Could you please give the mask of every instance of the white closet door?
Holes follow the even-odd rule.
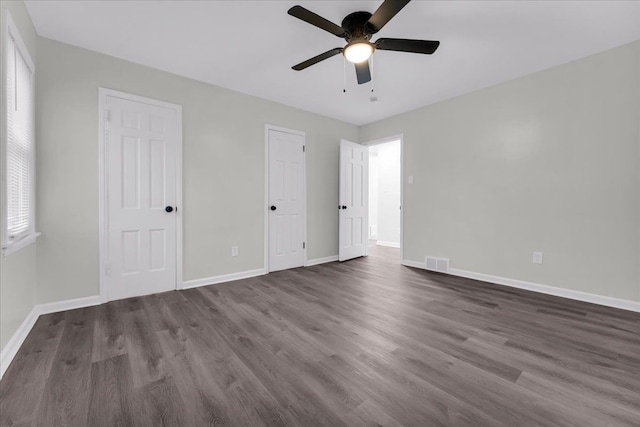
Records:
[[[176,289],[176,233],[177,227],[176,208],[176,167],[178,136],[178,118],[174,110],[110,96],[107,96],[106,106],[107,152],[108,181],[107,186],[108,203],[107,221],[108,261],[107,268],[108,298],[112,300]]]
[[[305,199],[304,188],[304,136],[277,130],[270,129],[268,134],[269,182],[269,271],[274,271],[304,266],[305,261],[304,248]]]

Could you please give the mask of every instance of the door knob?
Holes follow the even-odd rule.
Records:
[[[270,208],[270,210],[275,211],[277,209],[276,206],[272,205]]]
[[[167,206],[166,208],[165,206],[165,211],[168,213],[170,213],[175,209],[171,206]]]
[[[341,205],[338,205],[338,209],[340,210],[341,209]]]
[[[345,210],[347,209],[347,206],[346,205],[342,205],[342,209]]]

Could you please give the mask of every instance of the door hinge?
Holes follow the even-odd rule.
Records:
[[[303,242],[303,249],[306,249],[306,242]]]
[[[105,274],[108,278],[111,274],[111,267],[110,263],[107,263],[105,266]]]
[[[304,144],[303,146],[303,152],[307,151],[306,150],[306,146]]]
[[[111,120],[111,113],[109,109],[106,110],[106,115],[105,117],[107,122],[110,122]]]

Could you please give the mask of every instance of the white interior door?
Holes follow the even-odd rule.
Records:
[[[269,240],[268,244],[269,254],[269,271],[274,271],[304,266],[305,258],[304,226],[305,222],[305,191],[304,136],[273,129],[268,129],[268,160]]]
[[[342,261],[366,255],[368,240],[367,210],[368,206],[368,147],[348,141],[342,140],[340,150],[340,168],[339,177],[340,181],[339,200],[339,260]]]
[[[107,95],[106,100],[105,126],[107,193],[106,233],[107,257],[106,272],[108,300],[112,300],[176,289],[177,216],[177,150],[180,130],[177,111],[157,106]]]

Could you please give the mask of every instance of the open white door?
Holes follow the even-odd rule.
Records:
[[[368,162],[368,147],[351,142],[342,140],[340,151],[340,166],[339,215],[339,262],[362,256],[367,254],[368,235],[367,230],[368,190],[367,186]]]

